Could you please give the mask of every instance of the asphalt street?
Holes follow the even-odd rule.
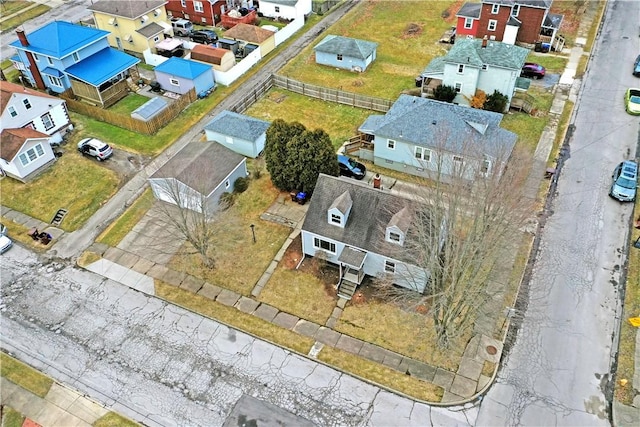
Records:
[[[529,285],[527,302],[514,310],[514,316],[522,322],[514,346],[507,352],[495,383],[483,401],[477,423],[481,425],[520,425],[525,426],[558,425],[602,426],[610,424],[609,403],[612,397],[611,373],[616,350],[621,290],[624,285],[624,269],[633,205],[619,203],[608,197],[611,173],[620,161],[635,157],[638,140],[639,119],[625,113],[623,103],[624,90],[638,80],[631,75],[633,60],[640,50],[638,27],[640,20],[640,2],[610,1],[599,38],[579,97],[573,122],[575,126],[561,171],[553,201],[546,212],[549,216],[542,232],[541,245]]]
[[[230,419],[261,420],[266,423],[259,425],[376,426],[473,425],[478,409],[472,406],[447,408],[432,407],[392,393],[343,373],[308,358],[291,352],[194,313],[172,305],[95,274],[57,263],[43,264],[34,254],[18,245],[1,258],[0,279],[2,294],[0,317],[2,324],[1,347],[41,371],[102,403],[107,407],[146,425],[218,426]]]

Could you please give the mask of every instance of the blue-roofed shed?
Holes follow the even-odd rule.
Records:
[[[217,142],[238,153],[248,157],[255,158],[259,156],[264,149],[266,137],[266,132],[270,124],[269,122],[226,110],[219,114],[210,122],[204,127],[207,140]]]
[[[138,108],[131,113],[131,117],[143,121],[148,121],[157,115],[166,108],[168,104],[167,101],[162,98],[158,97],[154,97]]]
[[[172,57],[156,67],[154,70],[156,79],[164,90],[181,94],[185,94],[194,87],[196,94],[204,92],[213,88],[215,84],[212,66],[195,61],[188,60],[176,57]]]

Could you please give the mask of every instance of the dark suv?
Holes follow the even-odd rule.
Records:
[[[218,41],[218,37],[216,33],[211,30],[199,30],[191,33],[189,37],[191,41],[204,44],[210,44]]]
[[[364,165],[358,162],[353,159],[343,155],[337,155],[339,165],[340,175],[356,178],[356,179],[360,180],[364,178],[366,174],[366,169]]]

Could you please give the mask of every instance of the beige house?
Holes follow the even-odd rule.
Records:
[[[264,57],[270,52],[275,49],[275,33],[271,31],[252,25],[242,23],[235,25],[235,26],[224,33],[224,38],[240,41],[245,51],[245,56],[248,52],[250,45],[257,46],[260,50],[261,56]]]
[[[87,8],[92,11],[97,28],[110,32],[108,39],[110,46],[126,52],[140,55],[148,49],[155,53],[155,45],[167,36],[173,36],[172,26],[169,24],[165,8],[166,0],[147,0],[143,1],[129,0],[99,0]]]
[[[207,45],[196,44],[191,51],[191,59],[213,65],[214,70],[223,72],[227,71],[235,65],[236,61],[234,53],[231,51],[226,49],[218,48]]]

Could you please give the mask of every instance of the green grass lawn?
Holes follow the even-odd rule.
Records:
[[[169,267],[201,278],[209,282],[245,295],[249,294],[280,248],[291,231],[288,227],[260,219],[260,215],[274,202],[280,193],[274,188],[268,175],[264,174],[260,179],[250,181],[248,190],[238,195],[233,206],[225,211],[216,220],[216,225],[220,231],[214,239],[216,269],[211,270],[202,265],[200,255],[178,255],[173,258]],[[252,243],[251,224],[255,224],[256,243]]]
[[[93,423],[93,427],[134,427],[141,425],[120,415],[113,412],[109,412],[97,420]]]
[[[526,57],[526,62],[530,62],[537,63],[545,67],[547,73],[562,73],[567,65],[568,60],[567,56],[552,55],[544,54],[539,54],[532,52]]]
[[[119,113],[128,115],[136,109],[144,104],[150,100],[150,98],[134,93],[129,93],[126,97],[122,99],[108,109],[109,110],[115,113]]]
[[[339,148],[345,140],[357,134],[357,128],[371,115],[376,113],[372,111],[325,101],[308,97],[281,89],[271,89],[268,94],[250,107],[245,114],[268,121],[273,121],[279,118],[290,122],[297,121],[309,129],[322,129],[326,131],[332,140],[334,147]]]
[[[93,158],[84,157],[76,151],[71,143],[67,143],[65,154],[43,173],[34,180],[26,184],[15,180],[6,178],[0,181],[0,191],[2,195],[2,204],[16,210],[45,222],[50,222],[57,210],[61,208],[67,209],[68,213],[60,227],[66,231],[74,231],[83,225],[116,191],[120,181],[118,176],[112,171],[102,166]]]
[[[43,4],[39,4],[33,8],[26,10],[27,7],[33,4],[32,2],[24,1],[7,1],[2,3],[0,10],[2,16],[7,16],[20,11],[20,10],[24,10],[24,12],[20,13],[14,17],[0,23],[0,31],[9,31],[19,26],[29,20],[45,13],[50,10],[50,7]]]
[[[437,1],[377,1],[362,2],[322,34],[319,39],[313,42],[285,67],[281,73],[289,77],[309,83],[389,99],[396,99],[402,92],[415,86],[415,77],[422,72],[431,59],[444,53],[446,47],[438,42],[443,32],[451,26],[453,21],[452,15],[446,20],[440,16],[457,3]],[[378,43],[376,60],[361,74],[316,64],[313,48],[327,34],[339,35],[367,40]]]

